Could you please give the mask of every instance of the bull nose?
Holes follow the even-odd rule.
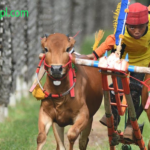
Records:
[[[62,70],[62,65],[53,65],[52,64],[51,69],[52,74],[61,74]]]

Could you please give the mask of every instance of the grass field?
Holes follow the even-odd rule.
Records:
[[[36,140],[38,132],[38,114],[40,105],[40,101],[38,101],[30,95],[29,98],[23,98],[20,103],[19,101],[16,106],[17,107],[9,107],[9,116],[6,120],[5,122],[0,124],[0,150],[35,150],[36,148]],[[109,150],[108,144],[107,129],[107,128],[103,126],[99,123],[99,119],[103,116],[104,112],[104,106],[102,105],[100,109],[96,114],[94,117],[94,122],[90,136],[90,139],[89,144],[87,150]],[[145,125],[143,133],[143,138],[144,140],[146,145],[147,145],[150,138],[150,125],[149,123],[145,112],[143,112],[138,122],[141,123],[145,122]],[[87,37],[82,46],[82,53],[84,54],[91,53],[92,51],[92,46],[94,42],[94,35],[92,39],[92,37]],[[51,128],[48,136],[47,141],[43,149],[44,150],[54,150],[56,149],[56,145],[52,130]],[[121,122],[118,129],[124,130],[124,119],[122,116]],[[117,146],[116,145],[116,150],[121,150],[121,144]],[[140,149],[136,146],[132,146],[132,150],[137,150]],[[74,150],[78,150],[77,146],[78,144],[76,141]],[[68,146],[68,142],[66,136],[65,135],[65,142]],[[65,131],[65,133],[67,132],[68,126]],[[107,36],[108,32],[104,35]]]
[[[40,105],[40,101],[38,101],[32,97],[27,98],[29,99],[22,99],[22,101],[17,104],[16,108],[9,107],[9,116],[5,122],[0,124],[0,150],[35,150],[36,148],[36,140],[38,132],[38,124],[37,126],[38,118],[38,113]],[[108,144],[107,139],[108,141],[107,134],[107,128],[101,125],[98,121],[100,118],[104,113],[104,109],[103,104],[100,110],[99,110],[94,119],[94,125],[92,128],[92,132],[91,132],[89,144],[87,150],[109,150]],[[146,122],[145,123],[143,134],[143,138],[145,142],[146,146],[148,143],[149,138],[150,140],[150,135],[149,133],[150,129],[150,125],[149,123],[145,112],[143,112],[143,113],[139,120],[139,124],[140,123]],[[43,149],[44,150],[55,150],[56,146],[55,140],[53,136],[52,130],[51,128],[48,136],[47,141]],[[124,128],[124,118],[122,118],[119,127],[119,129],[123,130]],[[121,150],[121,144],[118,146],[116,146],[116,150]],[[140,149],[136,146],[132,146],[133,150],[137,150]],[[75,150],[78,150],[77,145],[78,145],[77,141],[75,145]],[[66,136],[65,137],[65,143],[68,144],[68,142]],[[68,128],[68,126],[65,132],[66,133]]]
[[[40,101],[38,101],[34,98],[31,95],[28,99],[23,98],[21,102],[17,103],[17,106],[13,108],[14,107],[9,107],[9,116],[5,122],[0,124],[0,150],[35,150],[36,148],[36,140],[38,132],[38,114],[40,105]],[[107,139],[103,140],[100,139],[102,138],[97,135],[101,135],[103,131],[104,130],[106,131],[106,127],[105,130],[101,124],[102,128],[98,127],[100,126],[95,126],[91,133],[89,145],[87,150],[100,150],[100,149],[105,147],[105,145],[103,142],[107,143]],[[46,150],[55,150],[56,148],[56,143],[53,134],[52,130],[51,128],[48,136],[47,141],[43,149]],[[69,127],[68,125],[65,130],[65,142],[67,146],[65,147],[68,147],[68,141],[66,137],[66,133]],[[78,150],[78,139],[75,145],[75,150]],[[97,124],[99,125],[100,124],[97,119]],[[97,128],[101,130],[97,131]],[[100,146],[99,143],[103,143]],[[103,138],[106,137],[104,134]],[[99,113],[97,114],[100,114],[100,110]],[[99,134],[96,133],[99,132]]]

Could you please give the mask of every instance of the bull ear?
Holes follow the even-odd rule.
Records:
[[[75,40],[73,37],[69,37],[69,40],[72,47],[73,47],[76,41]]]
[[[41,41],[41,44],[44,48],[44,44],[46,40],[49,35],[48,34],[44,34]]]
[[[46,37],[43,37],[41,41],[42,48],[43,46],[44,48],[44,44],[46,41]]]

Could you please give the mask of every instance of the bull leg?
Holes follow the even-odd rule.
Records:
[[[52,123],[54,124],[51,126],[53,126],[53,130],[57,144],[57,146],[56,150],[65,150],[64,143],[64,128],[63,127],[59,127],[56,123]]]
[[[52,124],[52,120],[43,110],[41,106],[40,110],[39,115],[38,127],[39,131],[37,139],[37,150],[42,150],[42,148],[44,145],[45,144],[47,135],[50,128]]]
[[[73,150],[73,147],[74,143],[78,136],[81,132],[87,125],[88,121],[88,117],[85,112],[86,112],[86,111],[82,114],[80,114],[78,115],[76,120],[74,124],[69,130],[67,135],[69,142],[69,150]]]
[[[79,141],[79,149],[82,150],[86,150],[87,145],[89,140],[88,137],[91,131],[92,124],[93,120],[93,119],[92,117],[89,121],[87,126],[81,133]]]

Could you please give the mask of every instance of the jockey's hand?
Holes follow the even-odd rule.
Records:
[[[91,59],[93,58],[86,56],[88,55],[84,55],[80,54],[82,55],[77,55],[74,57],[81,59]]]
[[[95,59],[95,57],[93,53],[91,54],[89,54],[87,55],[88,59],[93,60]]]

